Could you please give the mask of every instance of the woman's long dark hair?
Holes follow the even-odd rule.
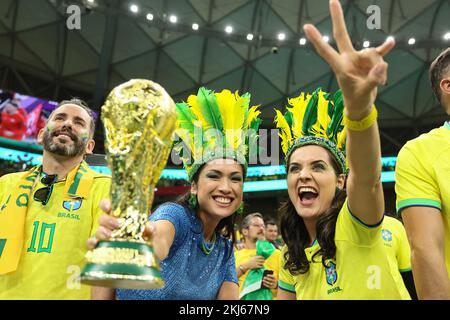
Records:
[[[216,235],[221,235],[226,238],[230,239],[234,248],[236,240],[236,236],[234,228],[237,213],[236,212],[228,217],[222,219],[217,226],[215,230]],[[199,207],[198,202],[195,208],[191,208],[189,201],[191,194],[190,189],[188,192],[178,198],[175,202],[189,209],[193,209],[198,216],[198,212]],[[193,177],[193,181],[198,185],[199,175],[203,168],[202,166]]]
[[[303,219],[298,214],[290,199],[289,199],[279,207],[278,213],[280,216],[280,227],[282,237],[288,248],[285,257],[286,262],[283,267],[288,270],[293,274],[303,274],[309,272],[310,264],[305,253],[305,249],[310,245],[310,238]],[[329,259],[334,259],[336,255],[335,233],[337,218],[339,213],[346,198],[346,191],[345,189],[337,191],[330,207],[327,211],[319,216],[316,226],[316,237],[321,249],[313,255],[312,260],[318,255],[321,255],[323,265]],[[333,157],[328,151],[333,167],[337,175],[341,174],[339,167]]]

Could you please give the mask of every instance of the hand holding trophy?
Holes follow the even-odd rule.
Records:
[[[99,242],[96,247],[86,255],[87,263],[81,274],[81,283],[106,287],[141,289],[161,288],[164,284],[159,271],[159,262],[150,244],[142,237],[153,199],[155,186],[166,163],[171,149],[171,140],[176,124],[176,108],[172,99],[161,86],[149,80],[134,79],[120,85],[112,90],[102,108],[102,120],[105,127],[107,160],[112,173],[111,197],[112,213],[119,221],[120,227],[112,233],[111,239]]]

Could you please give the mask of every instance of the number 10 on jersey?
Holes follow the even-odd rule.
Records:
[[[33,224],[34,227],[31,242],[27,252],[35,252],[40,253],[42,252],[51,253],[53,241],[55,230],[55,223],[51,224],[48,224],[44,222],[40,223],[39,221],[35,221]],[[38,246],[36,251],[36,242],[38,242]]]

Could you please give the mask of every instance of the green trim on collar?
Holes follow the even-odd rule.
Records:
[[[450,130],[450,121],[448,121],[444,123],[444,127]]]
[[[347,206],[348,212],[353,221],[365,228],[370,229],[375,229],[381,226],[384,219],[384,215],[381,220],[381,221],[374,225],[369,225],[360,220],[359,218],[352,213],[347,202]]]
[[[318,243],[317,239],[316,238],[311,245],[311,246],[308,247],[311,248],[319,244]]]

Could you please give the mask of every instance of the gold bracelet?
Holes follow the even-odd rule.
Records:
[[[355,131],[363,131],[369,128],[376,122],[378,113],[376,108],[374,104],[369,115],[362,119],[357,121],[354,121],[347,118],[345,114],[344,115],[344,125],[349,129]]]

